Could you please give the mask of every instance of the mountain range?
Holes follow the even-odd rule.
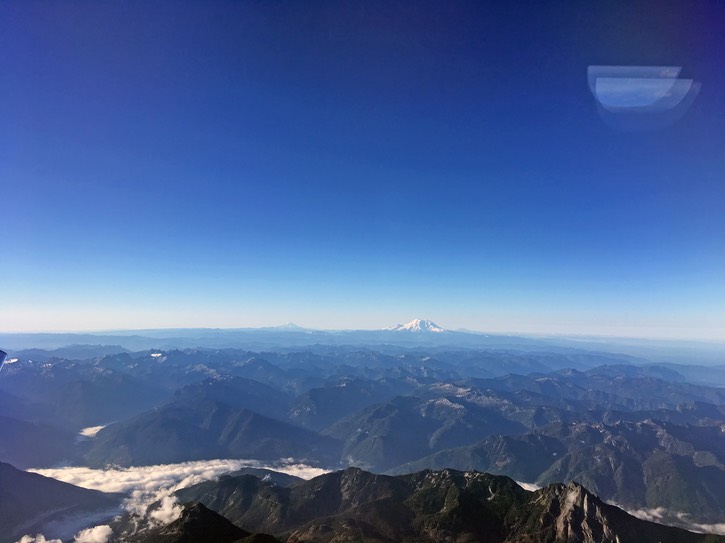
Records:
[[[355,468],[320,475],[308,481],[293,479],[274,482],[247,474],[228,475],[178,490],[174,496],[182,504],[173,519],[163,524],[127,513],[116,517],[99,532],[107,543],[197,543],[209,541],[220,543],[324,543],[354,541],[374,543],[451,541],[457,543],[479,541],[502,543],[724,543],[725,536],[699,534],[638,519],[615,506],[605,503],[578,483],[553,484],[536,491],[526,491],[510,478],[475,471],[427,470],[399,476],[377,475]],[[25,473],[0,463],[0,519],[5,527],[0,542],[9,543],[29,529],[40,529],[54,518],[83,511],[87,514],[118,505],[120,497],[82,489],[37,475]],[[17,519],[24,515],[33,517],[34,522],[22,524]]]
[[[39,350],[53,350],[56,357],[83,358],[128,351],[132,352],[151,349],[203,348],[214,349],[243,348],[253,350],[272,350],[326,345],[331,346],[375,346],[396,345],[410,348],[443,346],[448,347],[518,349],[560,352],[567,350],[594,352],[608,351],[665,363],[678,363],[685,359],[691,363],[722,364],[725,345],[718,343],[595,337],[533,337],[509,334],[496,334],[463,330],[450,330],[424,319],[414,319],[407,323],[367,330],[318,330],[290,324],[274,327],[223,329],[208,328],[123,330],[86,333],[0,333],[0,345],[14,356],[44,356]]]
[[[0,460],[24,469],[71,465],[101,468],[110,465],[129,467],[224,459],[248,459],[270,467],[283,459],[333,471],[353,467],[402,477],[429,469],[491,472],[538,486],[581,484],[607,503],[615,503],[670,525],[720,531],[725,509],[721,488],[725,486],[725,389],[719,380],[719,367],[653,362],[617,352],[566,348],[517,348],[454,346],[328,345],[264,350],[195,348],[108,352],[95,356],[81,348],[82,359],[40,349],[14,353],[0,375]],[[455,332],[424,332],[436,324],[418,322],[406,329],[385,331],[392,337],[447,336]],[[236,518],[227,518],[249,533],[281,534],[279,527],[239,523]],[[197,496],[179,496],[184,501],[200,501],[214,512],[228,515]],[[18,524],[35,525],[34,517],[20,514]],[[194,515],[208,515],[199,508]]]
[[[218,481],[204,483],[178,491],[180,500],[198,501],[245,529],[270,533],[289,543],[307,542],[360,541],[375,543],[445,541],[457,542],[524,543],[574,542],[587,543],[658,543],[725,542],[725,536],[701,535],[636,519],[618,508],[605,503],[576,483],[551,485],[535,492],[527,492],[509,478],[477,472],[461,472],[453,470],[425,471],[393,477],[372,474],[353,467],[288,487],[275,486],[251,476],[223,477]]]
[[[281,543],[277,539],[267,534],[253,534],[238,527],[222,516],[198,502],[186,504],[179,518],[166,525],[156,527],[138,534],[123,537],[124,543],[200,543],[204,542],[223,543]]]

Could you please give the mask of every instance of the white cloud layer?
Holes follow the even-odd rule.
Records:
[[[17,543],[62,543],[61,539],[46,539],[44,535],[38,533],[35,537],[28,535],[23,536]]]
[[[329,472],[329,470],[316,468],[287,459],[272,463],[255,460],[233,459],[219,459],[171,464],[122,468],[96,469],[83,467],[71,467],[27,470],[46,476],[86,488],[108,492],[130,493],[137,490],[155,492],[162,488],[173,487],[175,490],[216,478],[221,475],[245,468],[260,468],[272,470],[307,479]]]
[[[694,532],[712,534],[725,535],[725,523],[716,523],[710,524],[702,523],[698,523],[691,521],[688,514],[680,511],[669,510],[663,507],[634,509],[628,509],[614,502],[610,503],[624,510],[631,515],[639,519],[666,525],[679,527]]]
[[[105,525],[95,526],[95,527],[83,530],[76,535],[75,538],[74,543],[106,543],[112,534],[111,526]]]
[[[330,471],[299,463],[289,457],[273,464],[256,460],[224,459],[138,467],[99,469],[83,467],[72,467],[45,469],[32,469],[28,471],[86,488],[106,492],[128,494],[123,506],[125,511],[153,526],[168,524],[179,518],[183,509],[172,494],[176,491],[245,468],[267,469],[306,479],[310,479]],[[74,543],[106,543],[112,534],[110,526],[101,525],[83,530],[76,534]],[[33,537],[27,534],[17,543],[62,543],[57,539],[47,540],[41,533]]]

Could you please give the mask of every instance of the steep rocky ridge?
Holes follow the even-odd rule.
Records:
[[[290,488],[277,487],[250,476],[228,477],[181,490],[176,494],[182,499],[198,500],[247,530],[272,533],[291,543],[360,541],[381,542],[428,542],[439,541],[462,542],[485,541],[493,543],[704,543],[725,542],[725,537],[697,534],[636,519],[620,509],[605,503],[576,483],[552,485],[535,492],[527,492],[509,478],[477,472],[461,472],[453,470],[426,471],[400,476],[375,475],[355,468],[324,475]]]

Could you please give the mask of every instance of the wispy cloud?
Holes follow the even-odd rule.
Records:
[[[106,426],[104,424],[99,426],[95,426],[83,428],[79,433],[79,435],[86,438],[90,438],[95,437],[98,432]]]
[[[517,484],[525,490],[530,491],[528,492],[533,492],[540,489],[541,487],[535,484],[531,483],[527,483],[519,481],[516,481]]]
[[[668,513],[666,509],[662,507],[656,508],[645,508],[633,510],[629,510],[625,509],[628,513],[637,518],[648,521],[660,523],[665,517]],[[618,507],[622,508],[621,506],[617,505]]]
[[[691,531],[701,533],[725,535],[725,523],[714,523],[710,524],[693,522],[687,513],[679,511],[669,510],[663,507],[651,508],[629,509],[611,501],[610,503],[624,510],[631,515],[639,519],[666,525],[675,526]]]
[[[709,533],[721,535],[725,535],[725,523],[705,524],[697,523],[693,523],[689,525],[691,530],[694,531],[704,533]]]

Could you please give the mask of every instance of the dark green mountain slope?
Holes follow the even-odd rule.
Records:
[[[194,502],[185,505],[180,517],[168,525],[155,528],[138,536],[123,539],[128,543],[270,543],[280,543],[274,538],[266,534],[252,534],[236,526],[223,517],[198,502]]]
[[[725,537],[696,534],[639,520],[613,506],[606,504],[578,484],[552,485],[534,493],[525,491],[509,478],[477,472],[460,472],[452,470],[426,471],[396,477],[370,474],[354,467],[343,471],[327,474],[290,488],[276,487],[251,476],[229,477],[181,490],[177,493],[180,498],[198,500],[245,529],[273,533],[287,539],[288,543],[345,541],[388,542],[434,542],[547,543],[569,542],[588,543],[686,543],[725,542]]]
[[[460,399],[440,397],[430,400],[413,397],[398,397],[386,403],[369,407],[333,425],[322,432],[344,442],[343,459],[350,464],[384,470],[435,451],[469,443],[483,436],[499,433],[518,433],[526,430],[522,424],[506,419],[496,407],[490,408],[466,402]]]
[[[395,469],[397,473],[448,467],[466,470],[473,469],[511,476],[518,480],[544,485],[559,481],[578,481],[606,500],[618,503],[633,509],[662,507],[673,512],[672,522],[678,522],[675,512],[688,513],[693,521],[712,523],[722,521],[725,505],[725,437],[720,426],[684,426],[649,420],[635,423],[621,421],[611,425],[585,423],[557,424],[519,436],[492,436],[475,445],[443,451]]]
[[[183,401],[170,404],[105,428],[99,432],[87,457],[88,465],[101,467],[111,463],[124,466],[137,465],[148,465],[217,458],[250,458],[272,460],[290,457],[330,463],[339,459],[339,444],[333,439],[279,420],[272,419],[248,410],[236,408],[206,399],[195,402]]]
[[[340,419],[366,407],[392,399],[396,396],[409,393],[414,389],[414,385],[405,380],[399,379],[382,379],[374,380],[355,378],[344,378],[325,386],[313,388],[297,398],[289,413],[289,418],[298,424],[316,430],[320,430],[332,424]]]
[[[176,392],[174,396],[174,402],[178,404],[185,403],[192,404],[207,401],[219,402],[234,408],[247,409],[266,416],[279,419],[284,419],[291,403],[291,398],[286,394],[265,384],[246,378],[229,376],[206,379],[198,383],[188,385]]]

